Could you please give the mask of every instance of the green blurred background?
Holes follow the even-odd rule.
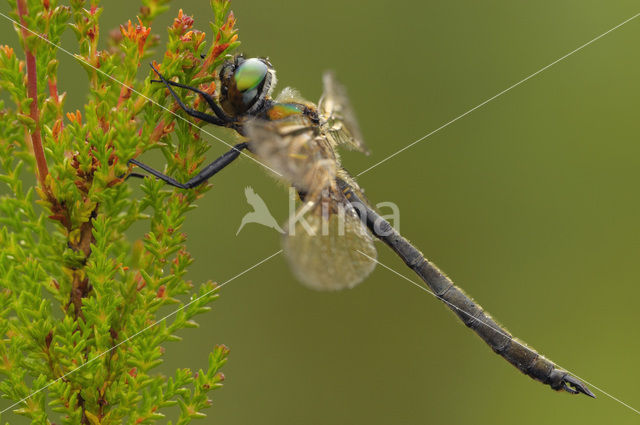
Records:
[[[508,329],[553,360],[634,407],[640,408],[638,306],[640,291],[640,203],[636,188],[640,178],[640,17],[360,177],[372,202],[393,201],[401,208],[400,230]],[[558,394],[524,376],[497,356],[435,299],[381,267],[355,289],[338,293],[316,293],[296,283],[281,255],[225,285],[212,311],[199,318],[201,328],[184,332],[182,343],[167,345],[165,369],[204,367],[213,344],[223,343],[232,348],[224,387],[216,393],[205,423],[250,424],[444,424],[637,423],[638,415],[593,388],[598,400]],[[333,68],[347,87],[372,155],[344,154],[344,166],[356,174],[639,12],[637,1],[548,0],[529,2],[505,0],[407,1],[235,1],[231,5],[239,20],[241,48],[247,55],[269,56],[278,70],[279,86],[294,85],[310,100],[320,97],[322,71]],[[215,178],[213,187],[184,226],[196,262],[190,272],[194,283],[212,279],[222,283],[279,249],[279,234],[264,227],[248,224],[236,238],[241,217],[250,210],[243,189],[250,184],[282,222],[287,214],[287,192],[252,161],[243,159]],[[84,102],[84,70],[61,52],[61,87],[68,92],[67,110],[74,110]],[[207,31],[211,13],[207,0],[175,2],[170,13],[156,23],[154,32],[162,34],[179,7],[196,17],[196,26]],[[136,16],[137,1],[108,0],[102,22],[103,31]],[[392,253],[379,243],[381,262],[417,280]],[[0,22],[0,41],[16,45],[15,35],[8,22]],[[226,150],[222,144],[212,140],[211,159]],[[74,37],[68,34],[66,49],[75,51]]]

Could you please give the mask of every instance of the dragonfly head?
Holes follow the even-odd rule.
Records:
[[[219,78],[221,83],[220,96],[220,103],[225,112],[233,116],[252,115],[260,111],[264,106],[272,91],[276,81],[274,69],[268,59],[258,58],[245,59],[241,54],[224,63],[219,72]]]

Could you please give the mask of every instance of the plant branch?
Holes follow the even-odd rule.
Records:
[[[30,109],[30,114],[35,123],[35,129],[31,133],[31,139],[33,152],[35,157],[38,171],[37,176],[42,187],[45,188],[45,180],[48,174],[48,168],[42,143],[40,127],[38,104],[37,75],[36,60],[34,55],[29,48],[27,44],[27,38],[29,34],[24,18],[28,11],[27,10],[26,0],[17,0],[17,6],[20,20],[26,58],[27,74],[27,85],[28,95],[31,100]]]
[[[176,125],[175,116],[147,104],[149,99],[164,104],[164,91],[138,77],[140,65],[159,42],[159,36],[151,33],[150,24],[171,0],[143,0],[143,22],[122,26],[107,50],[99,50],[100,16],[103,10],[96,1],[73,0],[62,6],[48,0],[17,0],[8,2],[14,7],[16,30],[26,55],[16,55],[10,46],[0,46],[0,86],[14,106],[2,106],[0,113],[0,180],[11,192],[0,197],[0,336],[0,395],[14,403],[0,413],[23,415],[38,424],[89,425],[127,423],[143,424],[166,423],[162,412],[174,404],[181,405],[177,424],[186,425],[211,405],[207,394],[222,385],[223,375],[219,372],[229,352],[225,347],[215,347],[205,371],[177,370],[170,379],[155,369],[162,363],[164,344],[178,340],[178,331],[194,326],[193,317],[206,311],[218,294],[210,281],[195,290],[186,276],[193,259],[186,249],[186,235],[181,231],[186,215],[203,192],[195,191],[168,192],[161,181],[146,179],[141,183],[143,196],[133,196],[133,181],[124,182],[130,158],[156,146],[164,149],[172,172],[191,173],[203,162],[207,146],[197,126]],[[180,11],[171,28],[161,68],[190,84],[203,65],[202,56],[209,57],[204,85],[239,43],[228,0],[210,0],[214,16],[212,45],[206,52],[205,33],[193,29],[194,19]],[[57,78],[60,37],[70,28],[76,35],[80,52],[72,56],[86,64],[89,81],[87,101],[82,112],[64,114],[65,93]],[[158,319],[163,309],[175,303],[181,304],[170,324]],[[23,164],[34,164],[36,181],[23,182]],[[135,224],[146,224],[145,237],[135,236],[130,229]],[[131,89],[112,82],[122,82],[144,95],[131,97]],[[190,295],[197,297],[190,302],[180,301]]]

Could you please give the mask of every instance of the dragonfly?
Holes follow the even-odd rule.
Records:
[[[296,190],[300,199],[300,206],[284,226],[283,250],[294,274],[304,285],[318,290],[338,290],[355,286],[372,272],[377,262],[374,238],[381,240],[425,283],[431,292],[449,308],[496,353],[525,374],[555,390],[595,397],[585,383],[513,336],[458,287],[371,206],[360,187],[342,166],[337,148],[342,147],[368,153],[345,89],[330,72],[323,75],[323,93],[317,105],[304,99],[295,89],[285,88],[276,98],[272,97],[276,81],[275,69],[268,59],[237,55],[222,64],[218,72],[219,93],[212,95],[199,89],[166,78],[151,64],[158,79],[151,81],[163,84],[181,109],[190,116],[214,125],[234,129],[245,140],[201,169],[194,177],[185,182],[180,182],[136,159],[129,159],[130,163],[172,186],[183,189],[191,189],[204,183],[234,161],[245,149]],[[176,88],[194,92],[206,102],[212,113],[204,112],[186,105],[177,92]],[[130,173],[137,178],[142,174]]]

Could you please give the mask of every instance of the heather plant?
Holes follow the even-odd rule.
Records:
[[[215,93],[214,71],[238,43],[234,17],[227,0],[212,0],[211,35],[194,29],[194,19],[181,10],[168,29],[168,41],[164,49],[152,27],[155,17],[168,10],[168,0],[143,0],[139,15],[114,31],[104,30],[99,23],[103,7],[98,0],[71,0],[66,6],[55,0],[9,0],[14,26],[21,40],[20,46],[0,46],[0,91],[8,101],[0,104],[0,179],[4,186],[0,200],[0,391],[3,401],[2,420],[12,422],[16,414],[29,418],[33,424],[138,424],[167,423],[165,414],[171,406],[178,425],[203,416],[202,410],[210,406],[209,393],[221,385],[228,348],[213,346],[207,370],[178,369],[169,377],[156,371],[163,360],[163,344],[178,340],[181,329],[196,326],[193,317],[206,311],[217,296],[215,283],[209,282],[196,286],[184,278],[193,259],[187,251],[181,227],[194,202],[208,190],[207,184],[190,191],[173,190],[153,179],[136,180],[143,194],[133,197],[127,161],[150,149],[159,149],[166,160],[168,173],[183,181],[193,175],[203,161],[208,144],[200,136],[200,123],[173,114],[178,109],[162,85],[152,83],[153,74],[147,65],[154,50],[165,50],[158,68],[164,75],[179,77],[179,81]],[[57,77],[60,55],[67,55],[57,47],[65,30],[74,32],[78,44],[65,47],[88,75],[88,86],[60,87]],[[86,92],[86,103],[81,110],[69,111],[65,108],[66,91]],[[136,240],[131,229],[134,224],[145,229],[143,237]],[[188,101],[204,109],[193,96]]]

